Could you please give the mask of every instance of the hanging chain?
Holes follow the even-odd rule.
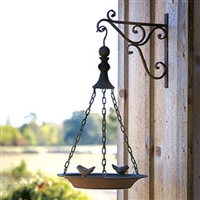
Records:
[[[135,159],[132,153],[132,149],[130,145],[129,144],[128,136],[127,135],[125,131],[125,127],[124,127],[120,113],[118,108],[116,99],[114,94],[114,90],[111,91],[111,96],[113,103],[113,105],[115,109],[117,116],[117,118],[120,124],[120,128],[122,132],[124,135],[124,141],[126,142],[127,146],[128,153],[130,154],[131,160],[136,173],[137,174],[139,174],[138,167]]]
[[[102,175],[106,176],[106,172],[107,173],[105,168],[106,166],[106,156],[105,158],[106,154],[106,106],[105,108],[106,101],[105,92],[106,94],[106,89],[102,89],[103,96],[102,99],[103,108],[102,109],[102,144],[103,142],[102,152],[103,156],[102,161],[103,170],[102,171]]]
[[[74,145],[73,145],[69,154],[68,160],[66,162],[64,166],[64,174],[66,174],[68,167],[70,163],[71,158],[72,158],[76,148],[76,146],[80,139],[81,135],[82,132],[86,123],[87,119],[88,116],[91,110],[91,107],[94,101],[94,99],[96,95],[96,91],[95,88],[91,97],[91,99],[89,103],[89,106],[85,112],[85,118],[82,120],[80,128],[76,137]]]

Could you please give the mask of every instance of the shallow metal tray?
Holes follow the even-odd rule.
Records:
[[[126,189],[131,188],[134,183],[139,179],[147,177],[147,175],[139,174],[127,174],[121,175],[115,174],[111,174],[109,173],[105,175],[107,176],[103,176],[102,173],[93,173],[88,175],[84,177],[80,176],[82,175],[78,173],[69,173],[65,174],[61,173],[56,175],[60,176],[58,177],[63,177],[69,180],[73,186],[77,188],[92,189]]]

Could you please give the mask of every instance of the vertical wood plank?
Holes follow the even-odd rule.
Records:
[[[194,176],[193,169],[193,163],[194,165],[193,158],[194,153],[193,148],[193,134],[194,130],[193,125],[194,124],[193,120],[193,106],[194,108],[193,101],[193,89],[193,80],[194,56],[193,57],[194,51],[194,6],[194,2],[193,0],[189,2],[188,16],[189,14],[188,21],[188,34],[189,32],[188,42],[189,46],[188,47],[189,54],[188,61],[188,163],[187,161],[188,169],[187,181],[188,189],[188,199],[194,199],[193,177]]]
[[[176,1],[169,3],[165,2],[169,13],[169,88],[164,90],[161,82],[155,83],[153,103],[154,101],[154,151],[155,159],[154,157],[155,183],[154,198],[166,200],[171,199],[187,199],[187,125],[188,109],[187,105],[188,69],[188,50],[187,35],[188,37],[187,23],[188,11],[187,2],[183,1]],[[160,12],[164,13],[162,2],[156,2],[155,7],[156,7],[157,21],[160,19]],[[156,52],[155,59],[163,55],[159,53],[163,53],[161,49]]]
[[[133,153],[138,163],[140,173],[144,173],[149,174],[150,178],[138,182],[130,189],[123,194],[123,199],[156,199],[160,199],[164,200],[173,199],[200,199],[200,122],[200,42],[199,38],[200,32],[200,1],[196,0],[188,1],[180,1],[176,0],[172,1],[126,1],[119,1],[124,5],[129,5],[129,11],[124,7],[124,13],[128,14],[127,21],[143,21],[150,22],[150,12],[152,21],[162,23],[164,13],[169,12],[169,89],[164,89],[162,80],[157,81],[151,80],[150,83],[151,87],[149,91],[149,78],[144,72],[136,51],[131,57],[123,57],[123,62],[120,64],[126,64],[129,68],[122,67],[123,79],[123,86],[126,86],[128,93],[127,99],[123,101],[121,106],[125,111],[124,115],[128,128],[128,132],[130,143],[133,148]],[[143,49],[148,62],[154,63],[163,57],[163,46],[155,40],[151,44],[151,55],[149,59],[149,47],[148,45]],[[190,2],[194,3],[192,13],[190,9],[189,14],[193,16],[193,21],[189,20],[188,11]],[[189,37],[192,37],[192,50],[188,49],[191,41],[187,42]],[[126,149],[124,149],[123,161],[126,161]],[[191,21],[193,24],[193,29],[187,29]],[[126,50],[121,40],[121,47],[126,54]],[[129,166],[131,165],[129,160]]]
[[[118,56],[118,75],[119,73],[118,80],[118,104],[121,115],[124,122],[124,125],[127,132],[128,122],[128,100],[127,96],[128,86],[128,68],[127,70],[128,65],[128,61],[126,51],[126,43],[123,38],[119,35],[118,40],[118,47],[119,51]],[[126,148],[124,142],[124,138],[123,133],[122,135],[119,125],[118,127],[118,143],[117,145],[118,149],[117,158],[118,162],[118,166],[121,166],[127,163],[127,157]],[[123,21],[127,21],[128,19],[128,15],[129,7],[128,0],[119,0],[118,2],[119,20]],[[120,200],[124,199],[128,199],[126,190],[118,190],[117,193],[117,199]],[[119,25],[119,27],[127,36],[128,34],[127,27],[122,26],[124,25]]]
[[[194,200],[199,199],[200,199],[200,38],[199,40],[200,32],[200,1],[198,0],[194,0],[194,48],[193,61],[194,65],[193,74],[193,80],[194,88],[193,92],[194,96],[193,95],[194,101],[194,113],[193,117],[194,121],[194,137],[193,141],[194,149],[193,148],[194,154],[194,177],[193,181],[194,193]]]
[[[136,48],[132,48],[134,53],[128,57],[129,63],[129,76],[128,85],[129,83],[128,100],[129,102],[128,107],[129,113],[128,118],[129,122],[128,127],[128,134],[133,153],[137,162],[140,173],[149,175],[149,140],[150,142],[149,133],[149,77],[147,76]],[[142,22],[150,22],[150,0],[146,1],[129,1],[129,8],[130,6],[129,15],[129,21]],[[149,199],[149,178],[144,178],[146,179],[139,180],[132,188],[127,191],[128,195],[128,199]],[[150,47],[148,42],[142,49],[146,60],[149,66],[149,62],[150,58],[149,53]],[[142,37],[139,28],[138,30],[138,34],[133,35],[132,28],[134,27],[129,27],[129,36],[136,40]],[[129,164],[130,168],[129,173],[133,173],[134,169],[132,168],[132,164],[129,156]]]
[[[176,199],[188,199],[187,189],[187,185],[188,179],[187,181],[188,166],[187,168],[188,162],[188,135],[187,137],[188,131],[188,100],[187,102],[188,96],[188,8],[188,1],[180,1],[178,4],[178,9],[177,14],[178,12],[177,37],[177,76],[177,129],[176,133],[177,141],[177,165],[176,175],[177,179],[176,184]]]
[[[172,67],[177,64],[175,61],[173,65],[169,61],[169,76],[170,74],[169,83],[169,88],[167,89],[163,88],[163,83],[161,80],[157,81],[153,81],[153,96],[151,100],[151,111],[153,114],[153,119],[151,122],[152,130],[154,137],[154,185],[154,192],[153,199],[160,199],[164,200],[167,199],[167,196],[174,196],[175,190],[175,184],[173,184],[172,177],[175,176],[175,169],[174,165],[176,161],[174,154],[176,150],[176,141],[175,136],[172,135],[176,132],[175,123],[176,117],[175,106],[168,106],[172,101],[176,102],[176,86],[175,77],[173,82],[171,81],[171,77],[176,75],[176,70]],[[153,12],[155,22],[160,22],[166,12],[163,8],[164,6],[166,9],[166,1],[165,4],[159,2],[155,2],[154,7],[154,14]],[[155,39],[153,48],[155,52],[154,57],[154,63],[163,58],[163,54],[162,45],[159,41]],[[168,16],[172,19],[171,12]],[[173,16],[174,20],[177,16]],[[169,32],[169,36],[170,38],[171,32]],[[176,36],[176,31],[173,35]],[[170,48],[169,53],[172,53]],[[169,26],[169,31],[171,30]],[[175,199],[174,197],[170,199]]]

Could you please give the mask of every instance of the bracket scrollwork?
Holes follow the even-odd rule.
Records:
[[[128,54],[132,54],[134,52],[130,50],[130,47],[135,47],[137,50],[139,54],[145,70],[146,72],[151,78],[156,79],[160,79],[164,78],[165,82],[165,88],[168,88],[168,14],[164,14],[164,24],[154,23],[133,22],[127,21],[122,21],[114,20],[112,19],[116,16],[116,12],[113,10],[109,10],[107,13],[107,18],[104,18],[100,20],[97,24],[97,32],[105,32],[105,35],[103,40],[103,44],[105,47],[105,42],[108,32],[107,27],[103,25],[100,24],[103,22],[107,22],[125,39],[128,43],[127,50]],[[158,70],[161,68],[163,69],[162,75],[156,76],[150,71],[148,67],[143,53],[141,49],[141,46],[145,45],[151,38],[151,37],[156,30],[160,30],[162,32],[157,35],[158,40],[164,40],[164,62],[160,61],[155,63],[155,69]],[[121,25],[119,24],[124,25],[132,26],[132,33],[135,35],[139,33],[140,33],[140,35],[139,39],[135,40],[133,40],[125,35],[119,28],[118,25]],[[145,27],[151,27],[148,33]]]

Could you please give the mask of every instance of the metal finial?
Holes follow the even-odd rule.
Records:
[[[108,89],[114,89],[114,87],[110,82],[108,77],[108,73],[107,73],[110,68],[110,66],[107,61],[109,60],[108,56],[110,53],[110,51],[108,47],[104,46],[102,46],[99,50],[99,54],[101,57],[100,56],[101,62],[98,67],[101,72],[99,78],[99,80],[97,82],[93,87],[93,88]]]

